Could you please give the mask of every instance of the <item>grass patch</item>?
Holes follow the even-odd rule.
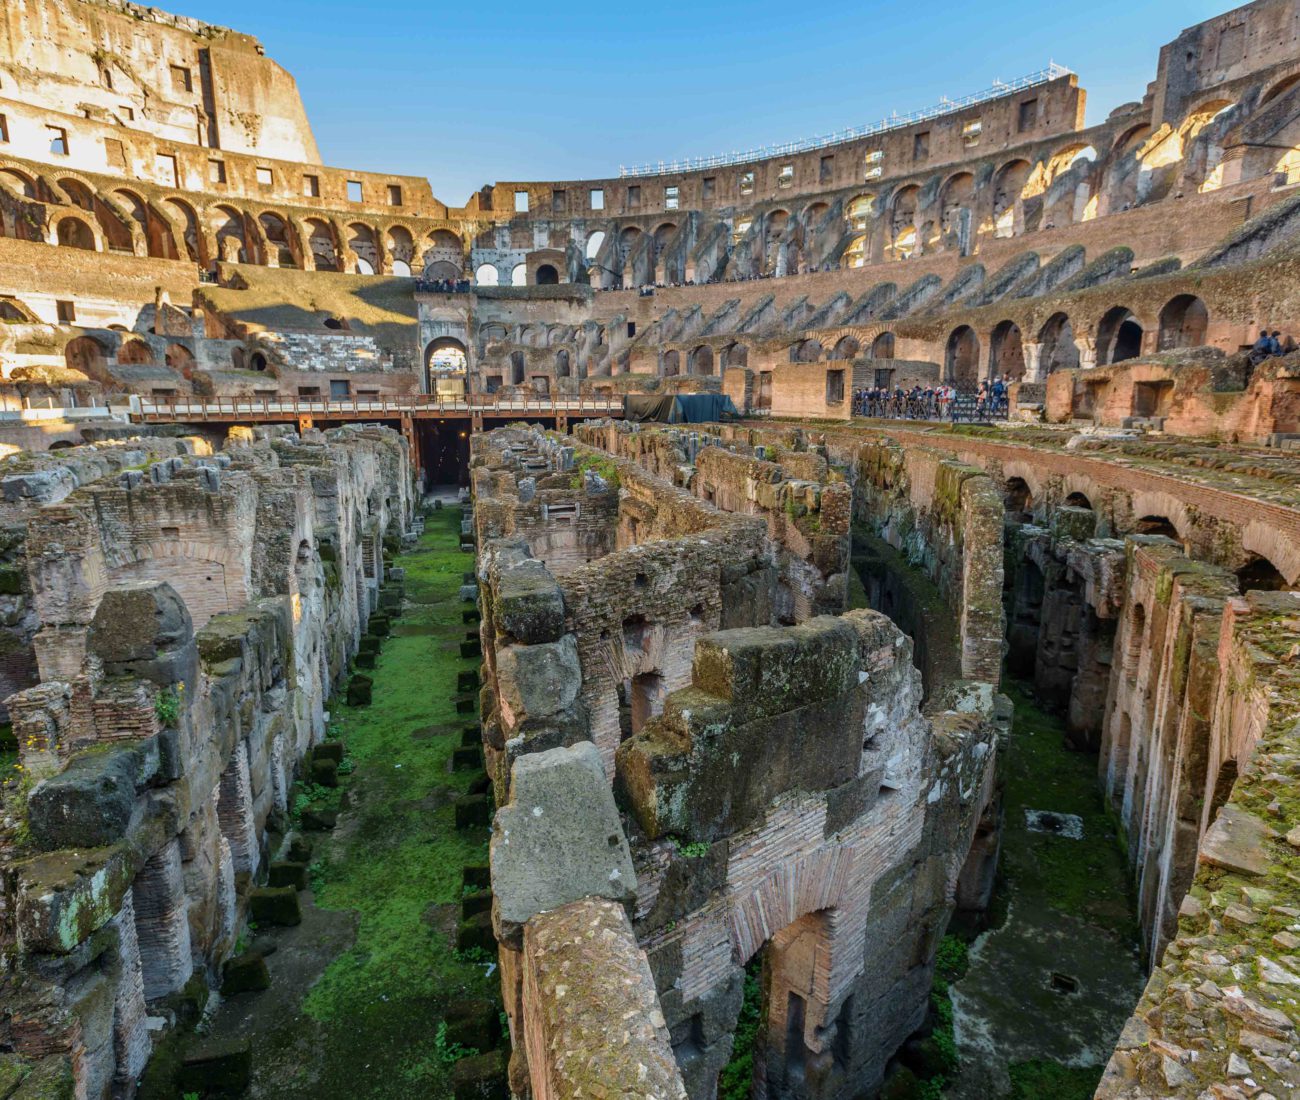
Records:
[[[356,910],[360,921],[355,946],[333,961],[305,999],[304,1013],[326,1027],[326,1064],[310,1094],[314,1100],[449,1095],[447,1048],[437,1025],[449,1000],[459,996],[498,997],[499,981],[482,961],[458,955],[454,943],[428,919],[433,907],[460,902],[463,865],[486,861],[488,830],[456,831],[451,796],[464,790],[473,776],[447,770],[465,718],[456,713],[457,673],[475,663],[459,657],[458,644],[464,633],[458,588],[472,560],[459,549],[460,508],[429,512],[421,542],[397,562],[406,570],[406,597],[416,605],[403,615],[403,624],[425,626],[427,632],[387,638],[374,671],[373,704],[349,709],[336,698],[331,712],[353,770],[346,780],[352,808],[329,843],[320,845],[311,872],[318,907]],[[412,729],[432,726],[439,732],[418,741],[410,737]],[[285,1081],[284,1096],[299,1094]]]
[[[748,1100],[752,1093],[754,1078],[753,1052],[762,1018],[762,961],[765,954],[760,951],[748,963],[745,974],[742,1004],[735,1032],[731,1056],[721,1072],[718,1082],[718,1100]]]
[[[1066,1067],[1051,1061],[1030,1061],[1010,1064],[1009,1071],[1012,1088],[1007,1100],[1090,1100],[1100,1082],[1104,1067]]]

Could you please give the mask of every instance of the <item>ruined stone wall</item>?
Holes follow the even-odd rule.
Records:
[[[130,1090],[151,1050],[146,1016],[192,981],[215,983],[269,860],[268,830],[287,810],[288,791],[304,753],[324,735],[324,702],[346,665],[383,582],[383,541],[404,532],[412,507],[407,449],[398,434],[384,429],[343,429],[302,438],[286,435],[187,464],[178,458],[117,474],[116,485],[90,484],[30,519],[27,566],[41,624],[41,683],[9,697],[25,781],[5,791],[0,939],[16,960],[0,997],[8,1010],[0,1023],[6,1045],[47,1073],[67,1073],[79,1095],[98,1098]],[[218,563],[225,568],[225,586],[205,580]],[[224,559],[211,555],[229,541]]]
[[[884,441],[864,444],[857,452],[854,515],[929,576],[959,620],[963,677],[999,683],[1004,629],[1002,602],[1002,502],[988,478],[976,469],[956,464],[936,453],[916,448],[902,448]]]
[[[1177,828],[1200,836],[1195,860],[1179,868],[1191,887],[1167,926],[1168,945],[1119,1041],[1097,1094],[1100,1100],[1213,1096],[1231,1100],[1257,1095],[1290,1096],[1300,1089],[1300,1069],[1294,1060],[1300,1016],[1293,991],[1299,983],[1295,854],[1300,838],[1300,815],[1288,790],[1295,770],[1296,682],[1289,656],[1299,626],[1291,593],[1253,593],[1221,600],[1201,614],[1190,589],[1178,594],[1187,576],[1176,558],[1166,555],[1163,563],[1150,562],[1145,571],[1166,578],[1147,616],[1148,632],[1154,628],[1157,607],[1164,607],[1167,628],[1162,647],[1181,646],[1184,676],[1202,679],[1185,685],[1188,712],[1196,704],[1197,752],[1182,743],[1185,726],[1178,729],[1175,783],[1179,783]],[[1139,548],[1132,558],[1160,553],[1155,546]]]
[[[659,996],[651,1021],[664,1020],[688,1095],[709,1099],[731,1048],[745,963],[766,944],[772,962],[762,1075],[769,1096],[849,1097],[880,1080],[886,1060],[924,1015],[932,961],[978,822],[993,802],[993,702],[988,685],[960,685],[922,718],[919,680],[906,638],[879,613],[859,612],[776,628],[760,603],[738,603],[727,592],[765,552],[765,523],[729,514],[607,453],[549,443],[540,433],[502,429],[478,446],[475,510],[479,536],[502,526],[502,512],[515,498],[502,483],[537,477],[533,455],[548,455],[557,466],[597,458],[584,475],[589,491],[619,493],[619,549],[555,578],[519,538],[480,538],[479,580],[484,660],[484,739],[501,806],[493,841],[494,920],[501,945],[503,989],[516,1049],[512,1080],[552,1081],[564,1067],[546,1042],[558,1014],[599,1026],[588,1007],[604,999],[602,975],[584,967],[559,1008],[527,952],[539,913],[600,896],[621,904],[629,912],[639,948],[605,970],[638,973],[643,950]],[[574,1043],[574,1062],[589,1062],[598,1036]],[[806,454],[792,463],[806,474],[825,467]],[[621,821],[608,790],[612,783],[628,808]]]

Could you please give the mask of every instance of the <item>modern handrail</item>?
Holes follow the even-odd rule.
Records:
[[[622,398],[584,395],[547,397],[470,395],[460,398],[421,394],[419,395],[333,398],[215,397],[202,400],[170,399],[161,401],[140,399],[133,412],[140,417],[172,419],[204,419],[218,417],[289,415],[323,417],[350,415],[388,418],[417,413],[453,414],[460,413],[499,415],[530,412],[545,415],[574,412],[622,412]]]
[[[995,80],[991,87],[955,100],[943,97],[939,104],[900,116],[895,112],[890,117],[859,127],[850,127],[825,135],[725,154],[660,162],[629,167],[620,166],[620,178],[679,173],[756,161],[773,157],[797,154],[876,135],[932,119],[1072,74],[1072,70],[1051,61],[1047,67],[1007,82]]]

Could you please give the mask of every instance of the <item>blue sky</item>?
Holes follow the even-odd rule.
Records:
[[[1232,6],[1203,0],[1096,0],[1086,5],[1049,0],[948,0],[805,4],[764,0],[709,2],[616,0],[598,5],[519,2],[432,4],[425,0],[171,0],[167,8],[256,35],[274,58],[296,75],[324,161],[332,166],[426,176],[442,200],[460,206],[480,185],[501,180],[558,179],[616,175],[620,165],[723,152],[811,136],[932,105],[943,95],[958,97],[1056,62],[1074,69],[1088,93],[1088,122],[1098,122],[1117,104],[1141,98],[1155,71],[1159,48],[1180,30]]]

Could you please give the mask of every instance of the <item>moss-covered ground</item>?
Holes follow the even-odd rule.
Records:
[[[999,872],[990,928],[973,940],[967,973],[951,987],[960,1064],[946,1095],[964,1100],[1081,1100],[1092,1095],[1121,1027],[1135,1005],[1143,984],[1129,874],[1117,831],[1098,788],[1096,756],[1067,749],[1061,721],[1039,709],[1022,685],[1003,685],[1015,706],[1014,726],[1005,759],[1004,822]],[[1026,814],[1030,809],[1077,816],[1082,821],[1082,839],[1029,829]],[[1054,972],[1077,982],[1077,990],[1070,993],[1052,985]]]
[[[331,736],[343,739],[345,752],[343,793],[298,788],[295,807],[342,804],[339,822],[332,834],[317,834],[303,925],[287,931],[271,957],[272,990],[239,996],[221,1007],[210,1029],[215,1038],[247,1037],[253,1041],[254,1080],[250,1096],[280,1100],[381,1100],[451,1096],[449,1069],[458,1051],[448,1049],[439,1027],[449,1001],[466,996],[499,1000],[499,979],[485,959],[461,956],[454,948],[464,865],[486,863],[488,829],[456,830],[452,800],[467,787],[474,774],[448,770],[464,724],[477,719],[456,712],[457,673],[478,663],[458,656],[466,632],[458,590],[474,559],[459,550],[460,508],[429,511],[419,545],[393,562],[406,571],[406,605],[373,670],[373,702],[367,707],[346,707],[338,695],[331,701]],[[302,956],[301,934],[314,923],[338,933],[321,946],[318,965],[290,968],[285,956]],[[252,943],[257,948],[266,930],[257,930]]]

